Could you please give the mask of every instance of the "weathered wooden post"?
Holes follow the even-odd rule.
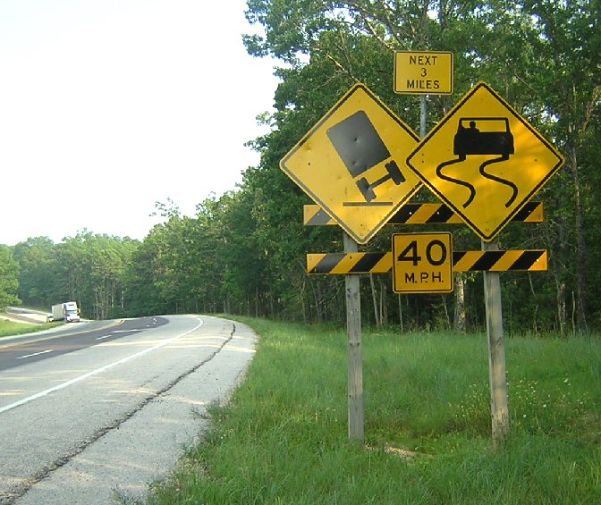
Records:
[[[359,275],[345,275],[346,310],[347,316],[348,358],[348,435],[350,440],[364,441],[364,412],[363,389],[363,371],[361,329],[360,282]],[[358,252],[358,245],[345,231],[343,235],[344,253]]]
[[[492,437],[494,446],[497,447],[504,442],[509,432],[509,416],[505,354],[500,277],[499,272],[484,271],[484,288],[489,358],[489,374],[491,405]],[[482,241],[482,251],[495,251],[499,250],[497,242],[488,244]]]

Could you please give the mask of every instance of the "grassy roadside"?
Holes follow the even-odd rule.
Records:
[[[548,340],[513,338],[507,342],[512,436],[503,450],[491,450],[486,342],[484,337],[415,333],[402,336],[389,331],[364,331],[364,372],[367,447],[348,443],[346,429],[346,339],[344,331],[246,319],[261,337],[258,352],[245,381],[227,406],[213,408],[214,428],[202,443],[191,450],[179,469],[164,483],[155,485],[146,503],[153,505],[166,504],[428,504],[601,504],[601,339]]]
[[[45,323],[43,324],[34,324],[13,322],[4,320],[0,320],[0,339],[7,336],[11,336],[29,333],[40,331],[53,327],[52,324]]]

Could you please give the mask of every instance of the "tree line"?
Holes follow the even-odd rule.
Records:
[[[183,216],[173,201],[157,206],[164,219],[142,241],[98,235],[85,231],[56,244],[41,236],[11,247],[0,246],[0,306],[21,299],[24,303],[44,306],[74,298],[87,316],[100,318],[180,312],[235,313],[314,322],[344,322],[344,280],[332,276],[308,277],[305,272],[305,253],[342,251],[342,233],[338,227],[303,227],[302,207],[311,201],[279,168],[279,161],[291,148],[355,82],[363,82],[409,125],[419,130],[419,98],[392,92],[394,50],[441,50],[454,52],[454,95],[428,97],[428,129],[434,126],[471,86],[481,80],[487,82],[564,154],[566,165],[535,197],[545,205],[545,222],[535,225],[509,224],[498,237],[503,248],[547,248],[550,259],[548,272],[502,274],[505,323],[509,332],[588,332],[599,328],[601,321],[599,212],[601,185],[599,172],[601,109],[601,2],[596,0],[561,2],[546,0],[429,1],[385,0],[248,0],[246,16],[259,33],[243,37],[248,52],[256,57],[271,56],[279,62],[275,71],[280,80],[274,98],[274,111],[258,118],[270,127],[267,134],[249,142],[261,155],[259,165],[246,169],[237,190],[200,202],[194,216]],[[393,295],[390,276],[367,276],[362,283],[362,314],[366,324],[394,324],[406,328],[480,329],[484,324],[481,274],[456,274],[456,291],[449,295]],[[464,226],[436,227],[436,231],[453,231],[456,250],[480,249],[479,239]],[[391,233],[408,229],[388,225],[363,250],[389,251]],[[422,188],[414,201],[435,201],[434,196]]]

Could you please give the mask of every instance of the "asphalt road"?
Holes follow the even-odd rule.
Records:
[[[31,363],[86,348],[102,342],[106,342],[134,334],[151,328],[155,328],[167,323],[167,319],[163,317],[148,317],[126,320],[122,320],[67,324],[47,332],[9,340],[0,338],[0,371],[27,363]]]
[[[66,326],[61,331],[0,342],[0,504],[111,504],[118,496],[141,497],[152,480],[163,478],[176,463],[183,451],[208,425],[206,410],[211,403],[224,401],[236,385],[253,356],[256,337],[248,327],[236,322],[205,316],[167,316],[161,317]]]

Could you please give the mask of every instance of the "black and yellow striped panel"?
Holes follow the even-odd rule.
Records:
[[[481,271],[503,272],[508,271],[546,271],[548,267],[548,256],[546,250],[507,250],[503,251],[453,251],[453,271],[458,272]],[[380,253],[359,252],[357,253],[323,253],[307,254],[307,274],[345,275],[350,274],[380,274],[392,272],[392,252]]]
[[[392,267],[392,252],[385,253],[341,253],[307,254],[307,274],[322,274],[339,275],[354,274],[377,273],[387,273],[391,271]]]
[[[453,254],[453,270],[458,272],[479,271],[492,271],[496,272],[513,271],[546,271],[548,266],[547,250],[506,250],[504,251],[455,251]]]
[[[410,203],[403,206],[387,223],[392,224],[419,225],[424,224],[462,224],[463,220],[447,206],[441,203]],[[336,221],[333,219],[317,205],[304,205],[304,217],[303,221],[305,226],[313,226],[336,225]],[[515,222],[534,223],[543,222],[543,202],[528,202],[511,220]]]

